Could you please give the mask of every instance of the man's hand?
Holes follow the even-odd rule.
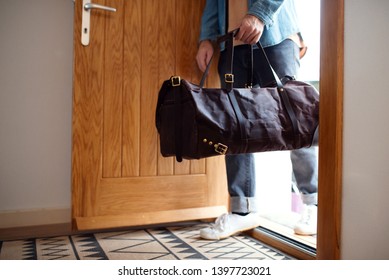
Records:
[[[212,43],[208,40],[203,40],[205,41],[201,41],[200,43],[196,57],[196,59],[199,69],[203,72],[205,71],[206,67],[210,61],[211,58],[213,54],[214,50]]]
[[[264,24],[261,20],[256,17],[252,15],[246,15],[243,19],[241,24],[239,28],[239,32],[236,34],[235,39],[243,42],[243,43],[252,45],[257,43],[259,40],[263,32],[264,28]]]

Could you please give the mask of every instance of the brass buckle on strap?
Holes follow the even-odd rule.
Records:
[[[171,83],[173,87],[180,86],[181,80],[180,76],[173,76],[170,78],[171,82]]]
[[[228,149],[228,146],[225,145],[221,143],[217,143],[219,144],[215,144],[214,147],[216,152],[221,155],[225,155]]]
[[[234,76],[235,75],[229,73],[225,74],[225,82],[228,83],[233,83],[234,81]]]

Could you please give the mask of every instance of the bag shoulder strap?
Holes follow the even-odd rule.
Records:
[[[273,68],[270,63],[268,59],[264,49],[259,41],[256,44],[259,50],[259,62],[264,69],[264,71],[260,74],[266,75],[264,80],[268,81],[276,86],[283,103],[290,119],[295,136],[295,142],[299,140],[296,138],[298,135],[298,124],[296,116],[294,111],[291,105],[289,98],[282,82]],[[243,114],[241,112],[236,99],[233,95],[233,78],[232,74],[233,58],[234,53],[233,50],[233,39],[235,35],[240,29],[236,29],[226,34],[221,36],[217,38],[217,43],[226,42],[227,60],[227,69],[231,75],[230,77],[226,77],[227,90],[229,93],[230,100],[236,114],[239,123],[241,134],[241,139],[245,139],[244,124]],[[204,86],[205,79],[208,74],[212,58],[211,59],[207,66],[200,83],[200,88]],[[231,79],[228,81],[227,83],[227,79]]]

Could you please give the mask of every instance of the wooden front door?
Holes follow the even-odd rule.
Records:
[[[192,0],[93,0],[93,3],[117,8],[116,13],[92,8],[90,16],[90,42],[88,46],[81,45],[81,28],[83,0],[76,0],[75,7],[74,36],[74,72],[72,156],[72,216],[75,228],[80,230],[154,224],[216,217],[226,210],[227,200],[224,158],[218,157],[202,160],[176,162],[174,158],[163,158],[159,152],[158,135],[155,126],[155,110],[158,92],[163,81],[176,74],[186,79],[198,82],[201,77],[195,63],[195,58],[201,13],[205,1]],[[214,70],[209,79],[209,85],[214,85],[217,79]]]

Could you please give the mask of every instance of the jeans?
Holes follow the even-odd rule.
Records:
[[[255,196],[256,194],[255,169],[254,165],[255,163],[254,154],[240,154],[236,155],[226,155],[225,159],[231,211],[239,213],[246,213],[258,211],[258,207]],[[293,178],[301,194],[303,203],[308,205],[317,204],[317,195],[318,165],[316,147],[311,147],[290,151],[290,157],[292,165]],[[299,47],[291,40],[287,39],[277,45],[265,48],[265,51],[270,63],[277,74],[281,78],[285,76],[296,76],[299,68]],[[234,48],[234,59],[233,63],[234,81],[234,87],[243,87],[247,84],[248,66],[248,54],[249,50],[248,45],[242,45]],[[253,86],[265,84],[270,81],[261,80],[261,65],[255,63],[258,50],[254,49],[253,59],[254,63],[253,76]],[[221,81],[221,85],[225,88],[224,75],[227,71],[226,62],[226,51],[221,51],[218,67],[219,74]]]

